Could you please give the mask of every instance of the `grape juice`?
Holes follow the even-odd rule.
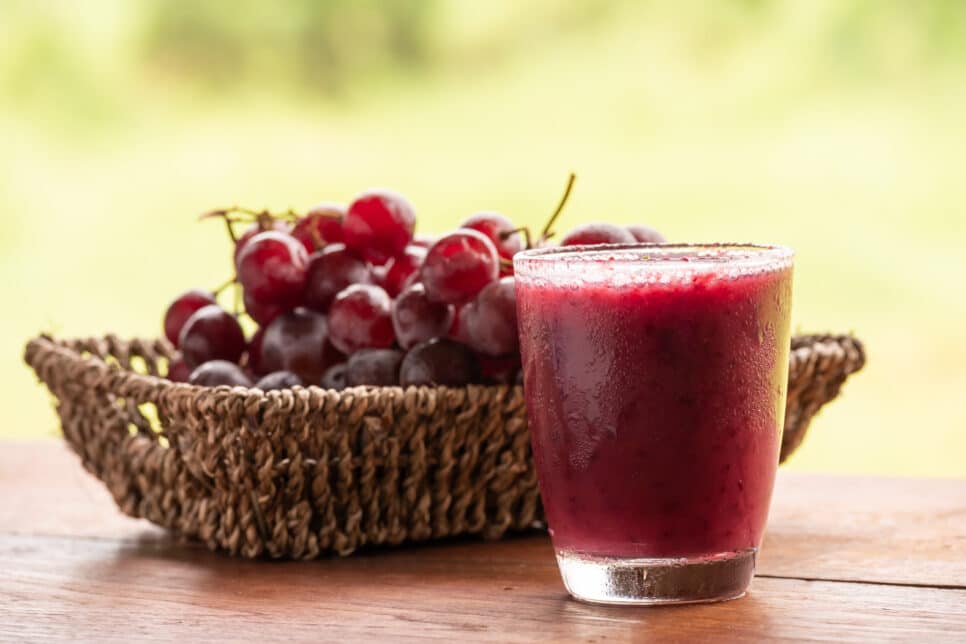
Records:
[[[618,250],[546,250],[516,263],[517,301],[529,426],[544,507],[556,551],[594,557],[653,559],[716,557],[758,548],[763,534],[779,455],[786,392],[792,271],[790,250],[736,246],[700,247],[677,246]]]

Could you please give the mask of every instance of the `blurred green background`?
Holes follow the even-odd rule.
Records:
[[[676,240],[748,240],[789,244],[797,250],[794,326],[798,331],[854,331],[867,342],[870,364],[814,422],[810,436],[789,467],[804,470],[966,476],[966,216],[966,3],[956,0],[740,0],[661,2],[415,0],[294,2],[156,0],[4,1],[0,6],[0,395],[3,437],[39,437],[58,432],[48,395],[21,363],[22,344],[34,333],[154,335],[169,299],[188,286],[216,286],[230,274],[229,249],[221,225],[195,222],[197,212],[234,203],[258,207],[305,209],[321,199],[347,200],[370,185],[397,188],[415,203],[423,232],[443,231],[478,209],[495,209],[533,227],[545,220],[572,169],[579,178],[559,230],[589,220],[651,223]]]

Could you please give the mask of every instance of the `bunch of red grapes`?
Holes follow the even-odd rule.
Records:
[[[520,363],[512,257],[530,244],[529,233],[499,213],[481,212],[466,219],[458,229],[435,239],[414,236],[415,210],[402,195],[374,189],[359,195],[347,208],[327,202],[302,215],[275,216],[236,209],[208,214],[225,218],[234,243],[235,279],[247,314],[258,326],[247,340],[237,316],[220,307],[213,292],[196,289],[181,294],[169,307],[164,318],[164,332],[183,356],[169,367],[169,379],[205,386],[254,386],[264,391],[311,385],[337,390],[349,386],[511,384],[519,380]],[[562,245],[664,241],[660,234],[646,226],[623,227],[600,223],[578,226],[561,240]],[[256,220],[237,238],[232,226],[239,212]],[[566,200],[567,192],[537,243],[546,244],[551,224]]]

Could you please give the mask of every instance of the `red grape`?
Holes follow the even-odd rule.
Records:
[[[519,353],[515,353],[504,356],[496,357],[492,357],[480,354],[477,355],[480,365],[481,376],[483,381],[489,383],[510,385],[515,384],[517,376],[520,371],[521,365],[521,358]]]
[[[449,338],[459,341],[465,344],[465,338],[461,333],[461,326],[460,319],[463,312],[467,305],[466,304],[455,307],[455,311],[450,328],[447,334]]]
[[[189,382],[195,385],[209,387],[224,386],[233,386],[252,387],[252,381],[237,364],[223,360],[211,360],[200,365],[190,375]]]
[[[305,284],[308,256],[303,246],[290,235],[278,232],[269,231],[257,234],[247,243],[238,260],[237,276],[252,304],[265,307],[274,306],[286,310],[293,308],[298,305]]]
[[[264,391],[270,391],[286,389],[298,386],[303,386],[303,382],[301,378],[294,373],[287,371],[278,371],[265,375],[253,386]]]
[[[412,276],[417,274],[427,253],[427,249],[414,245],[408,245],[402,254],[390,259],[384,268],[379,283],[391,297],[396,297],[403,289]]]
[[[296,374],[306,383],[318,383],[327,368],[342,360],[342,356],[335,351],[329,342],[329,334],[325,316],[302,307],[281,315],[265,329],[262,341],[259,364],[262,370],[269,372],[280,371],[289,371]]]
[[[405,350],[417,344],[437,337],[446,337],[452,325],[455,313],[453,305],[429,300],[421,282],[408,287],[397,297],[392,306],[392,321],[397,341]]]
[[[524,249],[524,238],[520,232],[514,232],[517,227],[506,217],[500,213],[490,212],[480,212],[469,217],[460,224],[461,228],[473,229],[487,236],[493,243],[500,257],[511,260],[515,253]]]
[[[314,253],[309,260],[305,290],[303,294],[303,305],[320,312],[327,312],[336,294],[354,283],[367,284],[373,282],[369,265],[347,250],[343,243],[328,245],[324,250]]]
[[[335,297],[329,312],[329,330],[332,343],[345,354],[351,354],[363,348],[387,348],[393,345],[395,339],[391,319],[391,299],[380,286],[357,284],[346,288]]]
[[[400,382],[402,386],[461,386],[478,380],[479,368],[475,355],[464,345],[449,339],[434,339],[415,346],[407,353],[400,368]]]
[[[399,384],[399,369],[404,356],[403,352],[393,349],[363,349],[351,355],[346,363],[346,386],[394,386]]]
[[[505,277],[486,286],[473,301],[466,305],[461,312],[460,321],[460,332],[474,351],[493,357],[507,355],[519,351],[519,344],[514,279],[510,277]]]
[[[643,224],[633,224],[625,227],[628,232],[630,232],[637,242],[644,243],[662,243],[667,241],[663,234],[651,227]]]
[[[393,192],[381,190],[371,190],[360,195],[350,204],[343,223],[344,242],[349,249],[375,265],[382,265],[392,257],[400,254],[412,239],[415,222],[415,213],[409,202],[402,196]]]
[[[193,289],[180,294],[169,306],[164,317],[164,332],[168,340],[177,348],[180,333],[185,323],[192,314],[205,306],[217,304],[212,293],[199,289]]]
[[[566,235],[560,242],[560,246],[630,243],[636,242],[634,236],[625,228],[610,223],[588,223],[577,226]]]
[[[334,390],[343,390],[346,386],[346,363],[342,362],[331,366],[324,373],[321,380],[321,387]]]
[[[243,295],[243,301],[245,310],[251,318],[261,326],[266,326],[279,316],[284,310],[282,307],[269,302],[269,303],[259,301],[246,292]]]
[[[455,304],[459,304],[472,298],[487,284],[497,279],[499,274],[499,257],[493,243],[486,236],[472,229],[463,229],[446,235],[440,239],[429,249],[420,272],[420,280],[425,286],[427,295],[434,300]]]
[[[212,360],[224,360],[237,363],[245,349],[244,335],[238,321],[232,316],[216,305],[208,305],[195,312],[186,322],[179,337],[179,345],[183,358],[188,366],[193,368]]]
[[[284,233],[288,233],[291,227],[287,222],[280,220],[273,220],[270,226],[264,227],[258,223],[253,224],[245,230],[245,232],[236,240],[234,250],[234,262],[237,267],[239,257],[247,244],[253,237],[261,232],[268,230]]]
[[[170,361],[167,372],[167,379],[176,382],[188,382],[192,371],[182,359],[177,359]]]
[[[292,230],[291,235],[302,243],[306,250],[310,254],[325,247],[327,244],[343,242],[343,234],[342,227],[346,209],[342,205],[328,202],[323,202],[312,208],[304,217],[300,218]]]

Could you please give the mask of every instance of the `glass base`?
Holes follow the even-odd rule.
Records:
[[[573,597],[586,602],[608,604],[674,604],[721,601],[741,597],[745,592],[754,574],[757,549],[752,549],[705,558],[629,559],[598,557],[563,551],[557,551],[557,561],[566,588]]]

